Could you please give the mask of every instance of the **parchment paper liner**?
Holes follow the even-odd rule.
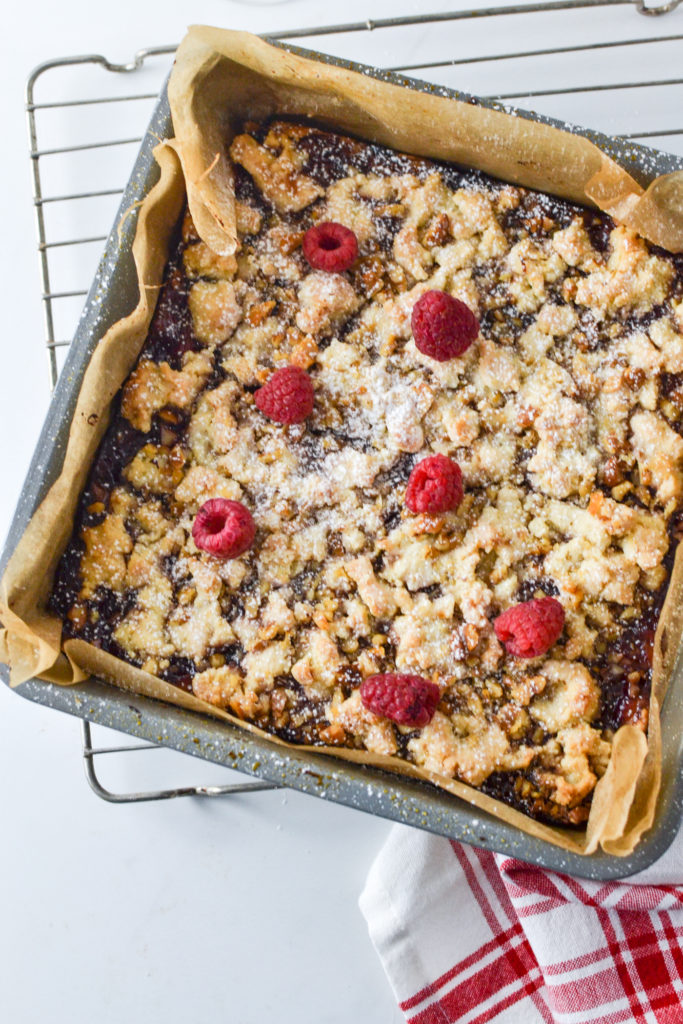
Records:
[[[181,211],[185,193],[184,173],[193,220],[205,241],[223,255],[233,251],[236,243],[232,174],[225,146],[244,117],[263,118],[275,113],[310,115],[318,121],[401,150],[472,165],[507,180],[595,205],[639,229],[650,240],[676,251],[683,249],[682,175],[669,175],[653,183],[646,192],[589,141],[556,129],[449,99],[411,91],[281,51],[250,35],[203,28],[192,28],[180,48],[169,88],[176,137],[154,150],[162,175],[139,209],[133,252],[139,283],[139,302],[129,315],[112,326],[99,343],[86,371],[73,418],[62,472],[28,526],[0,582],[0,658],[10,664],[12,686],[35,676],[66,686],[96,674],[125,689],[223,719],[284,747],[292,746],[81,640],[61,642],[61,622],[45,610],[56,565],[71,533],[77,503],[93,456],[107,426],[111,401],[127,377],[143,345],[163,274],[171,233]],[[659,707],[673,668],[683,628],[682,596],[683,558],[679,547],[655,640],[649,735],[626,725],[615,734],[609,768],[597,785],[585,833],[546,826],[460,782],[429,773],[400,759],[334,747],[297,747],[425,779],[527,833],[574,852],[588,854],[600,847],[612,855],[628,855],[652,823],[661,774]]]
[[[194,25],[181,43],[169,85],[169,97],[193,220],[204,240],[219,254],[231,254],[237,246],[231,166],[226,150],[237,126],[247,117],[259,120],[275,113],[301,115],[398,150],[464,164],[511,182],[552,193],[583,204],[594,205],[628,225],[653,242],[673,252],[683,251],[683,172],[660,176],[645,191],[631,176],[587,139],[551,126],[465,102],[391,84],[340,67],[312,61],[269,44],[249,34]]]

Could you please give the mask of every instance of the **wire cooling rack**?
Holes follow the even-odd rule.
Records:
[[[683,127],[680,120],[683,80],[680,74],[680,44],[683,39],[683,10],[670,17],[683,0],[660,3],[637,0],[568,0],[558,3],[522,4],[304,28],[269,34],[268,39],[291,42],[473,93],[640,141],[683,154]],[[114,63],[99,54],[61,58],[38,65],[27,81],[26,100],[46,344],[51,385],[55,385],[85,298],[153,104],[169,70],[175,45],[141,48],[128,63]],[[82,722],[83,756],[87,779],[100,798],[116,803],[166,799],[186,795],[214,796],[274,787],[262,782],[153,788],[142,791],[117,791],[102,784],[94,762],[105,754],[124,756],[160,748],[150,744],[94,744],[90,722]],[[176,753],[185,768],[192,759]]]

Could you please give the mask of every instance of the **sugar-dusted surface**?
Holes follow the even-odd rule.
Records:
[[[236,259],[217,260],[195,236],[189,219],[142,359],[123,392],[122,413],[98,458],[55,600],[72,631],[293,741],[357,746],[410,759],[433,772],[483,786],[539,816],[578,823],[608,758],[612,730],[627,719],[646,725],[649,672],[645,637],[663,595],[670,532],[681,493],[678,385],[683,367],[678,266],[608,220],[556,200],[297,126],[276,123],[238,137],[231,151],[238,164],[238,222],[243,244]],[[445,289],[474,309],[481,321],[481,337],[463,357],[439,364],[418,352],[409,332],[412,305],[430,288]],[[362,708],[357,687],[365,676],[395,670],[427,675],[442,688],[442,702],[431,723],[421,730],[399,728]],[[567,616],[566,632],[548,656],[523,663],[505,655],[491,625],[496,613],[544,591],[559,596]],[[197,552],[189,538],[196,509],[210,496],[241,500],[252,510],[259,530],[253,552],[221,564]],[[433,452],[448,454],[462,465],[466,495],[458,510],[438,517],[412,516],[404,506],[405,483],[416,460]],[[252,395],[276,367],[289,362],[310,371],[316,391],[316,408],[306,424],[286,428],[263,419]],[[339,220],[357,233],[361,258],[344,276],[310,270],[300,250],[304,229],[321,220]],[[619,641],[627,630],[641,645],[625,666]]]

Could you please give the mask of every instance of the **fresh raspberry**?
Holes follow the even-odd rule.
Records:
[[[411,472],[406,489],[405,501],[409,510],[414,513],[429,513],[436,514],[456,509],[463,498],[462,473],[458,464],[444,455],[438,454],[423,459]]]
[[[358,253],[358,245],[355,233],[350,229],[336,222],[322,222],[307,230],[303,240],[303,251],[306,259],[312,268],[332,273],[339,273],[348,269],[356,260]]]
[[[424,293],[414,305],[411,320],[412,330],[416,346],[422,353],[438,361],[443,362],[462,355],[470,346],[479,334],[479,323],[476,316],[466,304],[445,292],[438,290],[431,290]]]
[[[250,512],[241,502],[220,498],[207,500],[200,508],[192,526],[192,535],[196,546],[215,556],[226,559],[233,559],[244,553],[252,544],[255,534],[255,524]]]
[[[510,654],[522,658],[532,658],[546,653],[554,644],[562,633],[565,617],[563,606],[554,598],[548,596],[518,604],[508,609],[494,620],[494,627],[496,635]]]
[[[278,423],[291,424],[303,422],[312,412],[314,404],[314,390],[310,376],[303,370],[295,366],[288,366],[277,370],[270,376],[264,386],[255,392],[255,403],[263,414]]]
[[[361,699],[364,706],[374,713],[391,719],[400,725],[423,727],[432,719],[440,698],[440,691],[437,685],[418,675],[405,675],[394,673],[372,675],[363,681],[360,688]]]

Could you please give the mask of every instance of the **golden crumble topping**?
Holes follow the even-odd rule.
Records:
[[[471,173],[284,121],[247,127],[232,143],[241,245],[236,257],[218,258],[198,238],[186,213],[146,345],[121,394],[117,414],[96,459],[52,597],[70,635],[78,635],[290,741],[349,746],[406,759],[437,775],[460,778],[542,818],[568,823],[585,821],[593,788],[607,766],[613,732],[627,720],[646,728],[651,643],[670,568],[683,486],[683,289],[679,262],[601,214]],[[411,312],[420,295],[437,288],[465,302],[480,320],[480,336],[463,356],[439,363],[418,351],[411,333]],[[394,724],[363,707],[358,686],[370,674],[392,671],[420,674],[438,685],[442,697],[433,719],[421,729]],[[525,661],[509,656],[493,631],[493,619],[511,605],[544,594],[555,596],[565,608],[565,632],[547,655]],[[230,562],[197,550],[190,531],[200,505],[217,497],[244,502],[258,529],[252,549]],[[421,457],[446,454],[461,466],[465,493],[457,512],[412,515],[404,505],[407,477]],[[274,369],[291,364],[309,371],[315,391],[315,410],[305,423],[283,427],[260,414],[252,396]],[[330,219],[354,230],[359,257],[344,274],[311,270],[300,247],[307,227]]]

